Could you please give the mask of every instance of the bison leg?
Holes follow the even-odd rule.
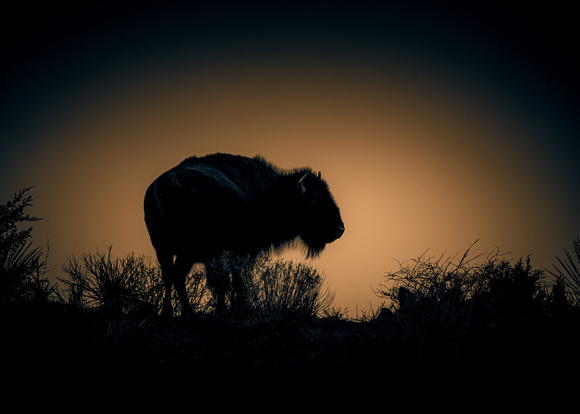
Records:
[[[163,317],[170,317],[173,315],[172,302],[172,290],[174,282],[173,271],[173,255],[162,255],[158,254],[158,259],[160,263],[161,267],[162,278],[164,283],[165,289],[165,295],[162,313]]]
[[[226,303],[225,301],[227,293],[230,289],[229,275],[229,271],[214,262],[209,263],[205,263],[205,267],[207,280],[207,284],[210,288],[216,301],[216,308],[215,306],[216,313],[224,313],[226,310]]]
[[[173,281],[181,306],[181,312],[183,316],[190,316],[194,314],[190,304],[185,285],[187,277],[195,261],[186,256],[182,256],[177,256],[173,269]]]

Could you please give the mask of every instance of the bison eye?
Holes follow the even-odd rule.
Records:
[[[311,200],[310,202],[310,206],[314,207],[318,207],[318,203],[315,200]]]

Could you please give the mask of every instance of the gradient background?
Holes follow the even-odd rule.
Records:
[[[347,232],[312,263],[325,272],[336,295],[336,305],[354,312],[379,304],[370,287],[382,283],[385,272],[398,269],[397,261],[413,258],[430,248],[433,255],[462,252],[479,237],[475,253],[501,248],[513,259],[531,254],[534,266],[547,268],[580,231],[580,202],[578,48],[571,3],[550,2],[518,7],[509,3],[471,2],[469,6],[411,1],[378,6],[367,1],[276,5],[214,2],[210,7],[177,3],[86,2],[82,5],[27,5],[6,14],[2,38],[0,160],[0,202],[5,202],[22,187],[33,185],[34,213],[44,219],[35,226],[34,237],[40,245],[50,240],[49,274],[56,279],[67,256],[112,245],[116,256],[131,252],[153,254],[143,220],[142,201],[146,188],[157,176],[189,156],[221,151],[249,156],[260,154],[282,168],[308,166],[321,171],[342,211]]]

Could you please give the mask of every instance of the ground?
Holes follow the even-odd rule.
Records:
[[[530,373],[555,376],[562,372],[572,372],[580,366],[577,356],[579,320],[545,320],[534,326],[513,327],[510,331],[496,331],[493,327],[481,332],[467,344],[454,347],[436,337],[425,337],[420,349],[412,342],[406,342],[392,336],[388,317],[381,316],[362,321],[355,321],[338,316],[298,321],[279,321],[275,323],[249,324],[211,313],[190,318],[175,317],[168,320],[158,317],[110,319],[96,312],[76,311],[58,303],[46,303],[42,305],[21,305],[3,309],[2,316],[4,357],[5,373],[32,376],[51,373],[74,377],[76,371],[82,370],[84,375],[153,374],[157,372],[176,373],[190,373],[208,378],[242,378],[287,377],[294,373],[308,378],[349,379],[388,373],[390,378],[403,378],[411,373],[492,372]]]

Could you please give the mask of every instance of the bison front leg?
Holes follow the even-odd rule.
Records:
[[[205,264],[207,283],[208,287],[210,288],[216,303],[215,308],[217,314],[226,312],[226,295],[231,289],[229,277],[229,269],[223,265],[220,261],[215,260]]]

